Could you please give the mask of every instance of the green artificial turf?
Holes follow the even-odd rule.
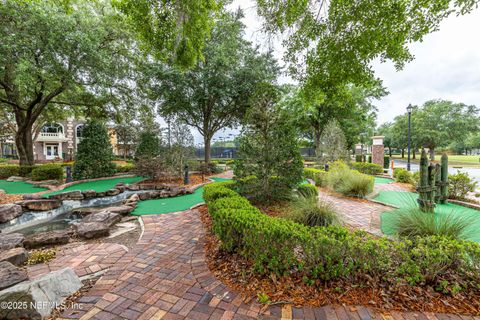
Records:
[[[204,202],[203,197],[203,187],[195,189],[194,193],[176,197],[155,199],[153,200],[139,201],[135,210],[131,213],[138,216],[142,215],[163,214],[175,212],[184,211],[190,209],[191,207]],[[226,181],[230,179],[218,178],[209,178],[215,181]]]
[[[394,182],[395,181],[389,178],[379,177],[374,177],[374,184],[386,184]]]
[[[121,182],[129,184],[136,183],[145,179],[141,177],[117,177],[119,178],[114,178],[102,180],[87,182],[79,183],[65,188],[61,190],[48,193],[43,196],[47,197],[52,195],[70,191],[79,191],[94,190],[97,192],[104,192],[115,187],[115,185]]]
[[[473,241],[480,242],[480,211],[454,204],[449,203],[447,204],[437,204],[435,208],[435,214],[440,215],[447,215],[452,214],[457,215],[461,215],[471,222],[468,232],[468,239]],[[378,195],[374,200],[378,201],[385,204],[393,205],[402,209],[406,209],[418,207],[417,200],[419,194],[411,192],[387,191],[380,191]],[[384,234],[389,235],[393,235],[393,231],[392,226],[396,210],[382,213],[381,216],[381,229]]]
[[[43,188],[34,186],[34,185],[27,183],[23,181],[13,182],[9,182],[5,180],[0,180],[0,189],[4,190],[7,194],[24,194],[35,193],[44,191],[49,189],[47,189]]]

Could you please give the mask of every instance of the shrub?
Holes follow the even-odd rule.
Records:
[[[338,214],[332,204],[324,201],[320,201],[315,197],[310,196],[300,198],[292,204],[292,210],[285,215],[286,218],[309,227],[322,226],[327,226],[335,224],[339,224],[340,218],[339,220]]]
[[[363,155],[359,154],[356,154],[355,157],[355,162],[364,162],[364,158]]]
[[[292,273],[308,280],[341,280],[359,283],[365,283],[374,279],[388,286],[397,283],[408,283],[412,285],[422,285],[435,288],[445,293],[443,283],[448,280],[458,288],[459,282],[464,289],[476,289],[480,280],[480,245],[471,241],[455,240],[440,236],[402,238],[398,241],[391,241],[386,238],[376,238],[360,231],[351,232],[340,226],[316,227],[307,227],[289,220],[266,216],[247,202],[240,200],[239,195],[224,190],[220,187],[213,185],[205,187],[204,196],[213,220],[212,229],[221,242],[222,248],[228,252],[239,254],[252,262],[256,272],[283,275]]]
[[[135,165],[131,163],[128,163],[124,164],[117,164],[116,167],[116,172],[119,173],[126,173],[131,172],[135,170]]]
[[[448,180],[448,186],[449,198],[456,199],[465,199],[465,198],[469,192],[474,192],[478,182],[473,181],[468,174],[463,172],[457,171],[456,174],[449,175]]]
[[[418,171],[413,173],[412,174],[412,178],[410,183],[415,187],[417,187],[419,183],[420,177],[420,172]]]
[[[165,165],[161,158],[151,158],[142,156],[142,157],[136,159],[136,162],[134,168],[134,173],[140,176],[148,178],[154,180],[160,179],[164,174],[165,169]]]
[[[412,177],[412,173],[403,168],[396,168],[393,175],[395,179],[397,182],[406,183],[412,183],[413,178]]]
[[[447,214],[426,213],[417,208],[414,208],[406,210],[399,210],[392,212],[393,218],[391,222],[391,227],[395,233],[401,236],[413,237],[418,236],[433,236],[431,235],[443,236],[455,239],[465,239],[469,237],[467,231],[473,222],[472,218],[464,216],[459,213],[452,211],[451,213]]]
[[[376,164],[369,163],[363,162],[353,162],[355,163],[351,163],[351,165],[352,169],[356,170],[362,173],[372,175],[378,175],[383,173],[383,169],[380,165]]]
[[[328,184],[329,188],[346,196],[351,196],[356,197],[363,198],[367,195],[373,191],[374,182],[374,178],[365,174],[363,174],[355,170],[351,170],[346,165],[335,162],[332,167],[328,175]]]
[[[160,140],[158,136],[154,131],[147,130],[140,133],[140,141],[136,149],[135,154],[135,158],[153,158],[157,157],[160,153]]]
[[[19,176],[19,166],[17,165],[0,165],[0,179],[4,179],[8,178],[12,176]]]
[[[304,177],[313,180],[317,186],[321,187],[325,187],[327,184],[327,180],[328,174],[326,171],[318,169],[312,168],[304,168]]]
[[[32,171],[36,166],[19,166],[19,175],[23,177],[28,177]]]
[[[388,169],[390,166],[390,157],[388,156],[384,156],[384,163],[383,167],[384,169]]]
[[[107,129],[105,125],[95,120],[89,122],[83,127],[82,138],[79,144],[73,169],[73,178],[76,180],[89,179],[112,176],[115,172],[115,165],[112,161],[113,159],[113,154]]]
[[[297,193],[298,193],[300,197],[307,198],[316,198],[318,195],[318,190],[316,187],[316,186],[309,184],[303,184],[297,187]]]
[[[62,180],[64,177],[64,173],[63,168],[61,165],[55,164],[44,164],[46,165],[37,166],[33,169],[30,175],[31,179],[35,181],[50,180]]]

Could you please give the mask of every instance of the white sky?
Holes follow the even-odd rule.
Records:
[[[373,64],[376,76],[382,79],[385,86],[390,94],[374,104],[379,108],[377,124],[392,121],[395,116],[405,112],[408,103],[419,104],[431,99],[447,99],[468,104],[480,105],[480,42],[477,37],[480,32],[480,8],[470,14],[465,16],[452,16],[441,23],[440,30],[425,37],[423,43],[415,43],[410,46],[411,52],[415,55],[415,59],[405,66],[403,70],[397,72],[391,63],[382,64],[378,62]],[[270,39],[261,33],[261,21],[256,15],[256,11],[253,0],[235,0],[230,6],[231,10],[240,7],[244,10],[245,16],[243,21],[246,26],[246,38],[256,44],[260,45],[263,50],[274,49],[275,56],[282,65],[282,59],[283,53],[280,39]],[[221,137],[238,130],[226,130],[217,134],[216,137]],[[280,83],[292,82],[288,76],[281,76]],[[202,142],[201,136],[193,131],[196,143]]]

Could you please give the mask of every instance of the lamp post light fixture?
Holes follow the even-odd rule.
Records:
[[[411,115],[413,108],[411,104],[409,104],[407,108],[408,116],[408,142],[407,161],[407,171],[410,171],[411,169],[410,157],[411,145]]]

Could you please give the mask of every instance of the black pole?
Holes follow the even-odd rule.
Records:
[[[408,114],[408,148],[407,165],[407,171],[411,171],[410,160],[411,140],[411,112],[409,109]]]

